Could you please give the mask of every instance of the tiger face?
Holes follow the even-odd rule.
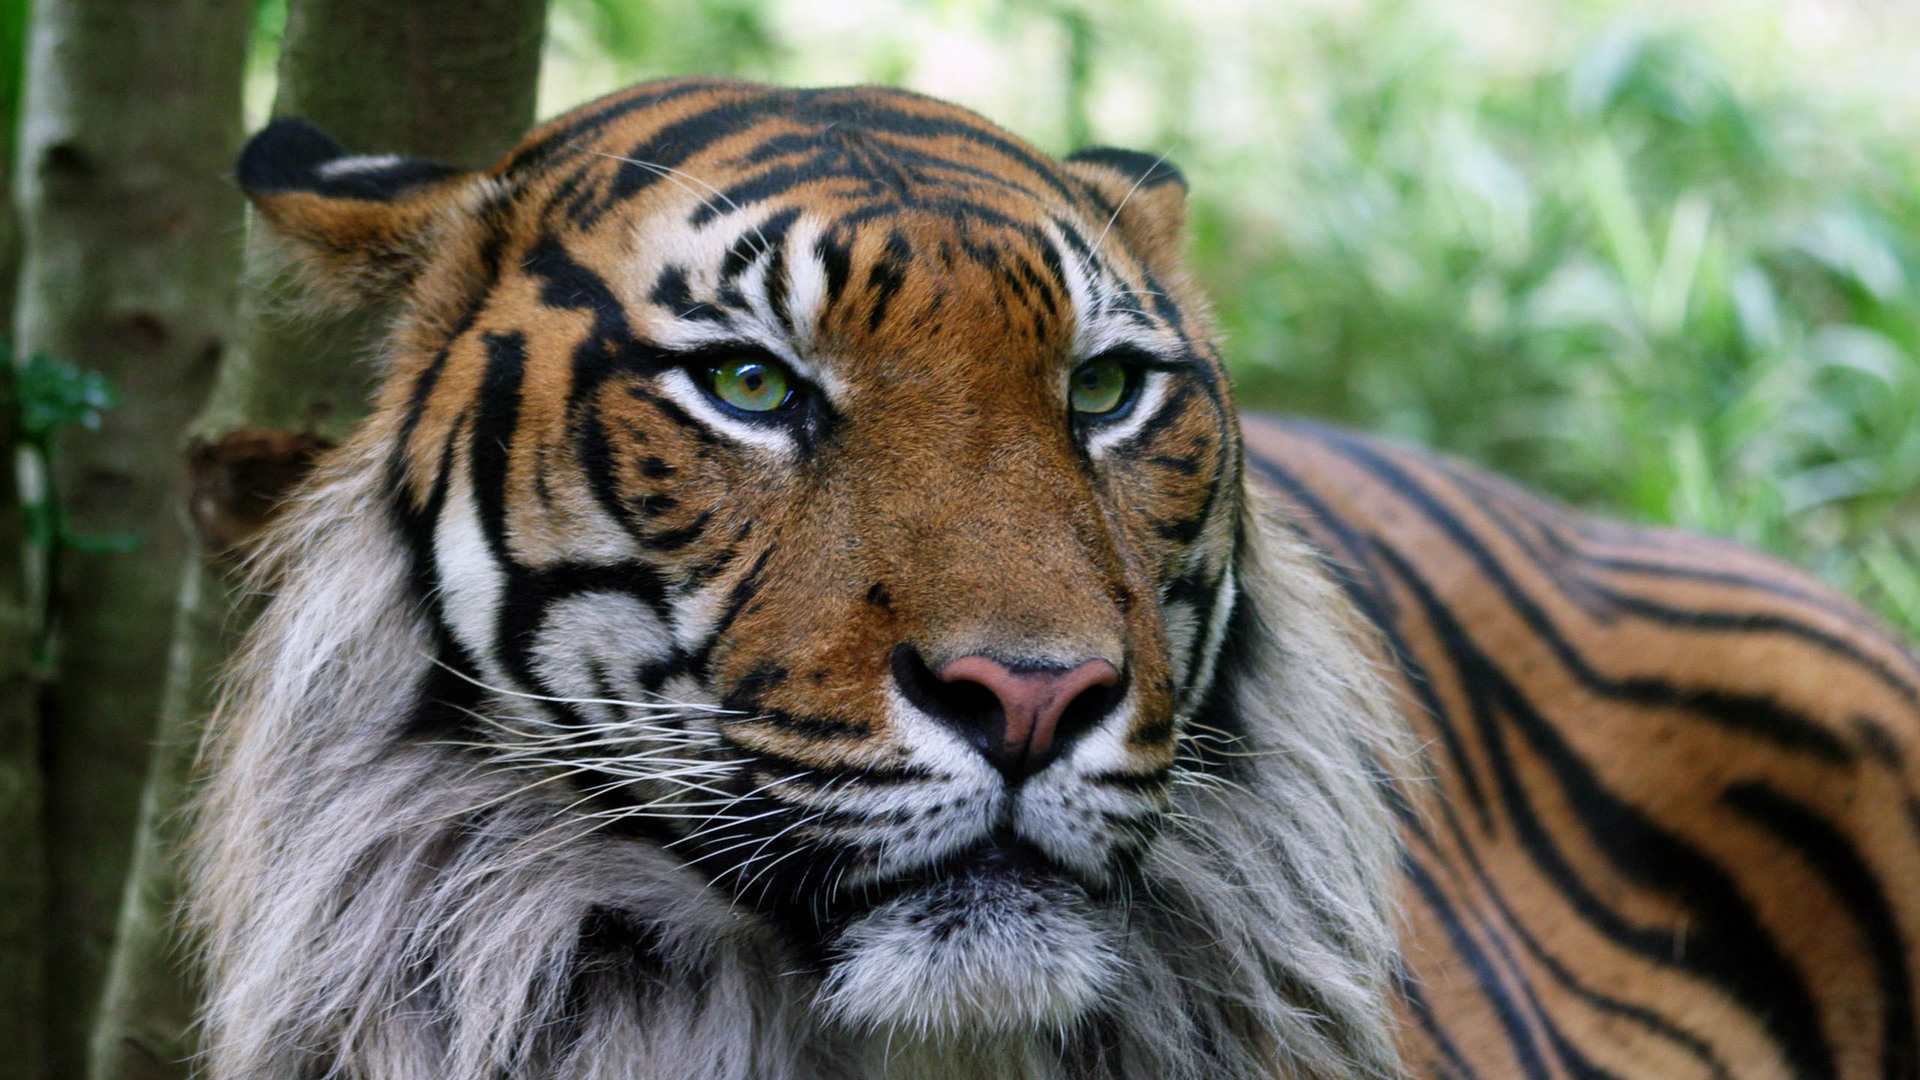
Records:
[[[451,174],[410,160],[350,157],[309,127],[282,121],[251,146],[240,174],[261,212],[345,293],[400,298],[406,312],[375,420],[389,463],[391,500],[441,641],[444,673],[409,738],[459,741],[480,767],[523,770],[558,812],[676,853],[688,870],[777,926],[821,979],[821,1006],[856,1026],[952,1029],[1052,1026],[1082,1015],[1119,976],[1124,899],[1140,853],[1162,829],[1182,726],[1205,695],[1233,596],[1231,561],[1239,505],[1237,433],[1224,377],[1175,260],[1183,181],[1155,159],[1111,150],[1053,162],[965,110],[883,88],[785,92],[746,84],[688,81],[644,86],[551,121],[486,175]]]

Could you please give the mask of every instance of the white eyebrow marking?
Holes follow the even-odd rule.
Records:
[[[686,172],[664,165],[594,150],[595,155],[644,168],[675,183],[683,189],[693,193],[698,194],[687,182],[699,185],[726,204],[732,212],[744,213],[743,208],[729,196],[705,180]],[[770,251],[772,246],[755,222],[749,224],[761,242],[761,252]],[[703,202],[711,202],[703,197]]]

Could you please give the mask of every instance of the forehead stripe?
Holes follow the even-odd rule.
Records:
[[[540,300],[547,307],[569,310],[585,310],[593,315],[592,336],[603,341],[624,339],[631,336],[624,309],[604,279],[597,273],[574,260],[561,242],[549,234],[536,242],[527,255],[524,266],[528,272],[544,280]]]
[[[874,260],[869,271],[867,285],[873,299],[868,322],[869,332],[877,331],[883,321],[887,308],[906,281],[906,270],[912,258],[912,248],[905,234],[897,229],[890,229],[885,244],[884,254]]]
[[[801,211],[796,207],[788,207],[769,216],[756,226],[750,227],[729,249],[722,263],[720,279],[724,284],[732,282],[748,269],[755,260],[770,253],[783,242],[788,231]]]
[[[835,235],[848,231],[839,226],[818,238],[814,248],[814,255],[819,261],[827,277],[827,292],[826,297],[828,305],[837,304],[851,274],[851,244]]]
[[[920,116],[875,104],[870,97],[855,97],[840,91],[787,91],[731,100],[668,124],[637,144],[626,154],[602,203],[590,213],[588,225],[616,205],[634,197],[712,145],[770,120],[824,127],[844,123],[862,131],[926,139],[955,138],[1000,155],[1020,165],[1070,204],[1083,204],[1088,198],[1084,191],[1066,184],[1051,164],[1016,143],[981,126],[933,116]],[[902,94],[904,100],[919,100]]]
[[[989,184],[1005,192],[1029,198],[1040,198],[1039,193],[1004,176],[995,176],[959,162],[934,156],[892,139],[875,140],[883,154],[850,156],[827,141],[822,131],[787,137],[784,142],[803,146],[810,154],[807,160],[769,166],[718,191],[700,203],[689,216],[688,223],[698,228],[725,212],[781,195],[801,184],[832,178],[856,178],[900,192],[901,168],[917,170],[907,178],[929,190],[957,186],[951,177],[934,178],[923,173],[939,172],[960,174],[962,181],[979,181],[971,186],[976,190]],[[981,217],[999,216],[983,204],[970,202],[943,190],[939,205],[968,208]],[[764,163],[754,155],[747,155],[739,162],[757,166]],[[780,156],[792,156],[790,150]]]
[[[972,165],[952,157],[929,153],[907,142],[891,138],[873,140],[885,146],[887,156],[895,165],[957,174],[968,179],[1017,193],[1032,194],[1031,190],[1006,175]],[[823,141],[821,129],[801,132],[788,132],[767,137],[733,161],[744,166],[763,166],[780,158],[811,154],[817,157],[830,154],[844,160],[844,148]]]
[[[696,77],[677,81],[617,98],[546,133],[538,140],[516,151],[501,171],[502,178],[511,180],[526,172],[550,165],[556,159],[562,159],[583,152],[580,144],[597,135],[614,122],[637,111],[682,98],[701,94],[751,91],[751,87],[726,79]]]

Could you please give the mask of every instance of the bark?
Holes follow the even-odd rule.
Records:
[[[10,370],[0,364],[0,514],[0,868],[0,961],[0,1045],[8,1049],[0,1061],[0,1080],[39,1080],[48,1075],[43,1007],[47,905],[47,878],[37,685],[32,665],[32,644],[38,634],[26,606],[22,555],[23,533],[11,459],[14,433]],[[12,341],[12,314],[18,254],[18,233],[13,201],[13,127],[17,117],[19,65],[24,55],[25,0],[0,2],[0,340]]]
[[[206,715],[212,699],[212,673],[229,643],[225,604],[209,600],[202,593],[221,584],[198,560],[190,560],[184,571],[173,628],[174,645],[161,708],[161,721],[141,795],[140,825],[120,907],[117,930],[99,1016],[91,1035],[87,1075],[95,1080],[160,1080],[188,1076],[187,1060],[197,1051],[191,1031],[198,990],[188,948],[175,931],[180,889],[177,855],[187,822],[183,809],[196,750],[199,720]]]
[[[112,937],[164,681],[177,592],[190,547],[179,510],[185,480],[176,449],[181,431],[204,402],[216,366],[229,344],[241,206],[224,174],[238,145],[243,52],[251,6],[246,0],[35,0],[30,33],[17,176],[25,244],[16,315],[16,356],[38,353],[109,376],[125,405],[108,413],[99,431],[64,437],[52,469],[53,492],[78,533],[137,536],[133,553],[68,552],[47,566],[57,666],[43,703],[42,727],[51,905],[44,998],[52,1076],[79,1077]]]
[[[134,871],[128,882],[111,978],[91,1061],[90,1080],[159,1080],[188,1074],[179,1061],[190,1048],[186,1006],[192,996],[192,975],[170,933],[168,914],[177,904],[181,886],[174,858],[198,721],[207,711],[212,673],[251,611],[251,603],[238,604],[231,556],[259,534],[278,500],[304,476],[316,455],[343,437],[364,412],[382,314],[365,312],[332,318],[290,315],[296,306],[272,281],[264,246],[249,244],[243,346],[223,358],[214,395],[194,427],[187,454],[191,514],[205,560],[189,569],[183,586],[161,735],[144,796]],[[357,151],[410,153],[477,168],[506,150],[531,123],[546,0],[484,0],[451,6],[441,0],[293,0],[289,13],[275,114],[303,116]]]

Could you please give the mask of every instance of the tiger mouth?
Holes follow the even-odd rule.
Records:
[[[913,895],[947,889],[958,883],[1009,893],[1019,891],[1070,894],[1095,904],[1105,899],[1111,887],[1091,880],[1074,869],[1052,860],[1036,845],[1002,827],[975,844],[918,868],[832,896],[818,898],[817,909],[825,916],[817,922],[822,930],[845,926],[871,912]]]
[[[1071,870],[1054,862],[1034,844],[1002,828],[977,844],[928,866],[895,879],[892,883],[896,890],[942,883],[957,877],[986,877],[1063,879],[1081,884]]]

